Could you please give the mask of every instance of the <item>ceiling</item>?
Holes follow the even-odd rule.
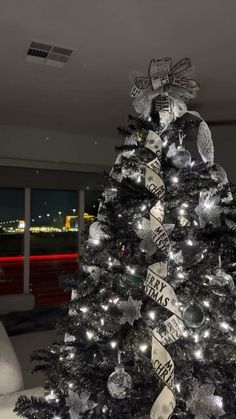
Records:
[[[0,0],[0,46],[1,56],[0,79],[0,124],[5,124],[59,130],[97,137],[116,137],[116,126],[124,124],[128,113],[132,111],[131,103],[129,74],[136,69],[146,74],[149,60],[154,57],[172,56],[174,61],[186,56],[192,58],[201,87],[198,97],[192,107],[196,108],[210,121],[235,121],[236,93],[236,58],[235,49],[236,27],[235,23],[236,5],[235,0],[178,0],[35,0]],[[25,62],[25,56],[31,39],[74,49],[74,53],[63,69],[49,67]]]

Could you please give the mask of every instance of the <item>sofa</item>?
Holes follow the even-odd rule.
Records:
[[[43,380],[43,376],[39,374],[31,375],[32,366],[30,360],[30,356],[33,350],[46,347],[55,339],[55,331],[52,330],[21,335],[20,335],[9,338],[4,326],[0,321],[0,419],[20,419],[13,411],[16,402],[19,396],[23,395],[39,397],[44,397]]]

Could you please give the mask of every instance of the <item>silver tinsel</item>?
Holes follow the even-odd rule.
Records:
[[[214,395],[215,388],[214,385],[208,384],[204,384],[201,386],[199,386],[198,382],[195,382],[193,393],[190,398],[187,402],[187,408],[191,413],[195,415],[195,419],[209,419],[213,417],[218,417],[222,416],[225,412],[224,413],[223,407],[222,398]]]
[[[134,300],[131,295],[130,297],[129,295],[128,301],[120,301],[118,304],[118,310],[123,311],[123,315],[121,318],[120,322],[121,324],[125,324],[126,322],[133,326],[135,320],[139,319],[141,316],[140,310],[142,305],[142,301],[140,300]]]
[[[70,416],[71,419],[77,419],[82,418],[84,413],[87,411],[94,409],[96,405],[94,402],[89,400],[91,393],[87,392],[88,391],[83,391],[79,394],[76,393],[69,389],[69,393],[67,398],[66,399],[66,403],[69,408],[69,412]]]

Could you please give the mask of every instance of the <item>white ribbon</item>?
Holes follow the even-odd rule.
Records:
[[[173,315],[164,322],[165,327],[165,331],[160,333],[156,327],[153,331],[152,346],[152,364],[157,374],[164,384],[164,388],[159,395],[153,405],[150,414],[151,419],[168,419],[172,414],[176,405],[174,393],[174,362],[164,346],[175,341],[181,336],[183,329],[183,324],[176,295],[171,285],[167,283],[168,269],[167,256],[170,246],[168,235],[162,223],[164,216],[164,208],[163,204],[165,192],[165,186],[162,179],[159,174],[161,166],[160,160],[162,155],[162,142],[160,137],[154,131],[149,131],[146,141],[145,147],[149,149],[156,154],[155,158],[146,164],[145,183],[146,188],[156,196],[157,200],[156,204],[150,209],[150,216],[152,236],[153,241],[157,248],[166,255],[166,262],[156,262],[148,267],[146,279],[144,285],[146,294],[156,302],[169,310]]]

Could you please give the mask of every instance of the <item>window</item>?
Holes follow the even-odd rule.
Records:
[[[36,297],[38,304],[57,304],[65,300],[67,297],[61,288],[58,279],[61,274],[65,272],[69,274],[77,270],[78,244],[78,195],[77,191],[48,190],[33,189],[31,192],[31,217],[30,240],[30,289]]]
[[[24,243],[24,189],[14,189],[0,188],[0,294],[20,293],[23,292],[23,265]]]

